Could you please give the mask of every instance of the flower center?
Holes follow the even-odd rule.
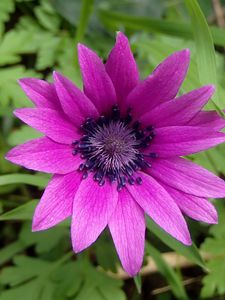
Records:
[[[73,155],[80,154],[84,161],[79,167],[79,170],[83,172],[83,179],[87,178],[89,172],[94,172],[93,178],[100,186],[104,185],[106,178],[111,182],[117,181],[117,189],[120,190],[128,183],[132,185],[135,184],[141,184],[142,182],[141,178],[135,175],[136,171],[141,170],[147,167],[152,167],[146,160],[145,157],[154,157],[158,156],[154,153],[146,154],[142,153],[143,149],[147,148],[155,134],[151,125],[144,129],[141,129],[141,125],[138,121],[132,122],[132,117],[129,109],[125,117],[126,118],[121,118],[119,109],[117,105],[113,106],[111,114],[108,116],[102,116],[97,120],[88,117],[81,126],[81,128],[84,134],[79,141],[75,141],[72,143],[73,151]]]

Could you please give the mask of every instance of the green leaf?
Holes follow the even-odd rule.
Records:
[[[117,268],[117,266],[119,263],[118,257],[115,250],[112,240],[108,233],[109,232],[104,232],[99,238],[93,246],[98,264],[106,270],[110,270],[114,272],[116,272]]]
[[[75,67],[78,68],[78,59],[77,46],[78,42],[82,42],[84,38],[84,36],[88,26],[89,20],[93,10],[93,0],[82,0],[81,12],[80,13],[79,22],[77,26],[75,38],[75,46],[76,44],[74,55],[74,60],[76,64]]]
[[[194,243],[190,246],[186,246],[172,237],[164,231],[155,223],[148,217],[147,218],[147,228],[152,232],[164,243],[172,249],[181,254],[190,260],[205,269],[206,269],[205,264],[198,251],[198,250]]]
[[[4,264],[7,261],[16,254],[21,251],[27,246],[19,240],[8,245],[0,250],[0,265]]]
[[[37,70],[42,70],[49,67],[52,68],[54,65],[59,53],[62,40],[60,37],[55,37],[47,32],[43,35],[45,35],[44,41],[42,42],[41,43],[37,53],[37,59],[36,66]],[[43,40],[43,36],[42,34],[42,39],[39,40]],[[37,35],[37,39],[39,39],[38,37]],[[50,50],[51,48],[51,52]]]
[[[210,271],[209,271],[208,275],[205,276],[202,281],[203,285],[203,287],[201,291],[201,297],[204,298],[210,298],[214,295],[218,294],[222,296],[225,292],[225,284],[224,286],[225,278],[225,253],[223,253],[223,256],[219,258],[219,257],[215,258],[207,263],[207,267],[208,267]]]
[[[146,249],[148,254],[152,257],[156,264],[160,273],[163,275],[170,285],[171,288],[175,296],[179,299],[183,299],[188,300],[188,297],[183,286],[181,278],[178,275],[163,259],[161,254],[158,250],[148,243],[146,243]]]
[[[3,175],[0,176],[0,186],[4,185],[15,184],[27,184],[35,186],[42,188],[44,188],[47,184],[49,180],[48,178],[40,175],[18,174],[20,173],[16,174],[15,172],[15,174],[11,174]]]
[[[60,15],[73,25],[77,26],[78,22],[79,22],[79,18],[81,11],[81,1],[67,0],[62,1],[60,0],[52,0],[53,5]]]
[[[40,281],[36,280],[32,280],[32,281],[25,284],[12,289],[8,289],[3,291],[1,291],[0,300],[13,300],[17,299],[30,300],[42,300],[41,296],[40,298],[41,285]],[[52,300],[50,297],[48,300]]]
[[[9,134],[7,138],[7,141],[10,146],[15,146],[19,144],[21,144],[29,140],[37,138],[42,136],[43,135],[34,129],[26,125],[22,125],[22,126],[17,129],[16,129]]]
[[[36,206],[38,201],[37,200],[33,200],[23,205],[21,205],[12,210],[1,215],[0,216],[0,221],[11,220],[31,220]]]
[[[193,39],[193,35],[191,27],[188,23],[177,21],[163,20],[151,18],[143,17],[138,17],[133,15],[129,15],[116,12],[104,9],[99,9],[99,17],[103,24],[109,27],[114,30],[119,30],[120,27],[123,26],[128,29],[135,30],[143,30],[147,32],[160,33],[167,34],[173,36],[179,37],[185,39]],[[219,28],[215,26],[210,26],[210,30],[215,44],[222,46],[225,46],[225,29]]]
[[[30,44],[30,40],[32,39],[32,34],[28,31],[19,31],[11,30],[4,35],[0,44],[0,66],[17,63],[21,61],[21,56],[19,55],[33,50],[34,50],[32,44]]]
[[[56,288],[55,295],[56,299],[59,300],[69,297],[69,299],[84,300],[90,299],[95,300],[125,300],[126,298],[124,293],[121,289],[123,282],[120,280],[109,277],[107,274],[97,270],[82,256],[78,261],[71,263],[71,262],[63,266],[58,271],[55,275],[54,280],[62,286]],[[61,298],[57,298],[58,293],[60,292]],[[67,274],[72,274],[72,276],[64,276]]]
[[[1,40],[1,36],[4,29],[4,22],[8,21],[11,13],[14,11],[15,6],[15,2],[12,0],[8,0],[6,1],[0,1],[0,38]]]
[[[185,0],[185,3],[188,9],[191,18],[192,26],[193,33],[196,47],[197,63],[199,76],[201,84],[213,84],[217,86],[216,61],[215,57],[215,53],[212,36],[206,20],[202,11],[199,5],[196,0]],[[215,93],[213,97],[213,101],[211,107],[208,108],[213,108],[217,110],[222,116],[223,114],[222,110],[220,110],[221,104],[217,93]]]
[[[41,77],[38,74],[31,70],[26,70],[24,66],[20,65],[16,65],[18,66],[13,66],[6,68],[1,68],[0,71],[0,80],[1,102],[1,106],[5,107],[9,105],[9,103],[13,102],[13,106],[16,107],[29,106],[30,102],[20,87],[17,82],[18,79],[25,77]]]
[[[4,269],[0,276],[0,283],[4,286],[10,285],[12,287],[10,290],[6,290],[1,293],[0,299],[9,300],[16,299],[18,296],[18,299],[33,300],[53,300],[53,294],[57,287],[56,283],[51,280],[51,278],[58,269],[71,257],[71,253],[67,253],[66,255],[55,261],[49,261],[30,257],[22,255],[21,256],[17,256],[13,259],[14,263],[14,266],[4,268]],[[24,293],[24,296],[21,294]]]
[[[142,288],[142,281],[141,276],[142,275],[138,274],[134,277],[134,282],[136,287],[139,294],[141,294]]]
[[[0,276],[0,282],[5,285],[8,284],[11,286],[14,286],[22,283],[30,279],[48,271],[49,269],[50,263],[46,261],[35,258],[33,258],[26,256],[21,255],[19,256],[15,256],[13,260],[15,266],[11,267],[4,268]]]
[[[25,244],[34,244],[35,246],[35,251],[39,254],[47,253],[50,252],[55,249],[60,251],[62,247],[67,246],[71,247],[70,246],[70,240],[69,231],[67,227],[57,226],[54,227],[44,231],[34,232],[31,231],[31,227],[32,227],[30,222],[26,222],[23,226],[19,236],[20,241],[24,243]],[[33,218],[31,214],[30,219]],[[48,241],[47,243],[45,242]]]
[[[56,14],[54,9],[51,5],[51,4],[45,1],[42,1],[41,5],[35,8],[35,14],[38,19],[39,22],[43,27],[49,31],[56,32],[57,32],[58,29],[60,24],[60,19],[58,15]]]
[[[193,42],[180,41],[173,37],[160,36],[153,39],[147,39],[145,35],[141,35],[134,44],[136,51],[144,56],[152,67],[153,69],[159,64],[168,56],[174,52],[188,47],[189,48],[193,47]],[[186,77],[181,87],[182,94],[184,93],[196,88],[196,87],[200,86],[200,82],[197,70],[197,65],[195,60],[194,53],[192,53],[191,58],[189,69]],[[148,76],[150,71],[148,66],[148,68],[146,76]]]
[[[90,264],[87,268],[85,273],[86,277],[86,282],[83,288],[78,295],[77,300],[84,300],[92,298],[92,294],[95,295],[93,299],[106,300],[104,299],[111,300],[115,300],[113,299],[121,300],[125,300],[125,296],[123,292],[120,288],[122,284],[122,281],[106,276],[106,274],[99,272],[96,271]]]
[[[224,199],[220,199],[216,200],[215,204],[218,214],[219,223],[212,226],[211,226],[210,230],[210,234],[211,234],[215,237],[221,238],[225,238],[225,225],[224,227],[225,221],[225,210]]]
[[[89,19],[91,14],[93,10],[93,0],[82,0],[81,12],[80,15],[79,22],[77,26],[76,35],[75,37],[76,43],[79,42],[80,42],[83,40],[85,32],[87,28]]]
[[[225,207],[221,200],[217,200],[216,207],[218,212],[219,218],[219,224],[214,225],[210,228],[210,232],[212,235],[212,237],[208,237],[201,246],[201,250],[211,255],[211,258],[207,261],[206,265],[209,271],[207,275],[203,279],[202,284],[203,282],[203,287],[200,295],[204,298],[212,297],[212,296],[217,294],[222,295],[225,293],[225,284],[224,286],[225,278],[225,228],[224,224],[225,220]]]

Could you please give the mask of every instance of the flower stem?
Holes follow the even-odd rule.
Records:
[[[79,22],[77,28],[75,38],[75,45],[77,45],[77,43],[82,41],[84,37],[89,21],[89,19],[93,10],[93,4],[94,0],[82,0],[82,4]],[[78,66],[77,51],[77,47],[75,47],[75,63],[76,67]]]

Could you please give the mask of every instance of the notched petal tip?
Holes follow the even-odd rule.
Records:
[[[191,246],[192,245],[192,241],[190,236],[186,237],[186,240],[182,241],[183,244],[187,246]]]
[[[37,232],[46,230],[50,228],[51,226],[48,227],[47,224],[43,224],[40,222],[34,222],[33,220],[32,227],[31,231],[33,232]]]
[[[59,80],[64,77],[63,76],[60,72],[59,72],[55,70],[54,70],[52,74],[52,75],[54,82],[58,81]]]
[[[34,213],[33,219],[32,222],[32,232],[37,232],[47,230],[58,224],[60,222],[55,222],[55,219],[53,218],[45,218],[47,217],[43,215],[45,214],[40,210],[39,209],[39,203]]]
[[[93,244],[94,242],[89,245],[88,245],[84,243],[83,244],[81,240],[76,242],[75,243],[74,239],[71,238],[72,244],[73,252],[77,254],[78,253],[82,252],[83,251]],[[71,232],[71,236],[72,238],[72,234]]]
[[[11,151],[11,150],[5,154],[4,158],[9,161],[11,161],[11,156],[12,158]]]
[[[17,82],[21,87],[25,84],[26,86],[26,83],[29,78],[21,78],[17,80]]]
[[[77,254],[81,252],[87,248],[75,246],[76,245],[72,244],[73,252]]]
[[[26,78],[21,78],[17,80],[17,81],[21,87],[25,85],[28,85],[31,80],[32,82],[32,80],[37,78],[28,77],[24,77]]]
[[[23,114],[23,110],[26,110],[26,108],[18,108],[14,110],[13,113],[16,117],[20,119]]]
[[[93,50],[89,48],[85,45],[80,43],[78,43],[77,48],[78,52],[78,56],[79,64],[81,65],[83,61],[86,61],[89,56],[93,56],[92,59],[96,59],[95,58],[97,55]]]
[[[207,87],[210,92],[211,90],[212,95],[215,91],[216,90],[216,86],[213,84],[209,84],[204,86],[206,89]]]
[[[214,225],[218,224],[218,219],[214,220],[216,219],[211,219],[210,221],[208,218],[207,223],[208,224],[210,224]]]
[[[207,215],[207,219],[206,223],[211,224],[218,224],[218,214],[215,207],[213,206],[211,209],[211,210],[210,214]]]
[[[25,92],[29,91],[29,90],[34,88],[32,87],[36,87],[34,86],[40,84],[45,84],[45,82],[48,83],[45,81],[43,80],[38,78],[28,77],[24,77],[26,78],[21,78],[17,80],[17,81],[20,86],[24,91]]]
[[[42,225],[40,221],[38,221],[34,213],[32,224],[32,232],[36,232],[41,231],[46,229],[48,229],[43,226]]]
[[[199,88],[200,91],[200,89],[206,94],[207,94],[208,99],[210,99],[215,92],[216,88],[215,85],[211,84],[207,84],[209,85],[205,85]]]
[[[82,54],[83,52],[88,51],[93,51],[90,49],[85,45],[81,43],[79,43],[77,44],[78,56]]]
[[[189,48],[184,48],[186,49],[183,49],[177,52],[178,53],[179,53],[189,59],[191,54],[191,52]]]
[[[187,49],[183,49],[176,52],[172,53],[170,57],[174,57],[173,56],[177,59],[179,63],[187,66],[188,67],[190,62],[190,58],[191,54],[190,49],[186,48]]]
[[[124,40],[128,41],[128,39],[126,35],[122,32],[121,31],[117,31],[116,34],[116,41],[118,41],[122,39],[124,39]]]
[[[37,78],[28,77],[26,78],[22,78],[17,80],[17,82],[23,91],[26,93],[33,87],[38,80],[41,81],[41,80]]]
[[[131,277],[135,277],[138,273],[140,271],[140,267],[138,270],[133,270],[128,268],[124,268],[124,269],[129,276]]]

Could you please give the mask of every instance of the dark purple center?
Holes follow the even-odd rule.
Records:
[[[117,181],[117,189],[120,191],[127,183],[132,185],[136,183],[140,185],[142,181],[140,177],[135,174],[138,171],[152,166],[146,161],[146,157],[157,157],[156,153],[143,154],[143,150],[147,148],[155,135],[152,125],[142,129],[139,121],[132,122],[131,110],[129,110],[124,118],[121,117],[119,108],[116,104],[112,109],[110,115],[106,116],[102,116],[97,120],[88,117],[81,126],[81,128],[84,134],[79,141],[75,141],[72,143],[73,151],[73,155],[80,154],[84,161],[79,167],[79,169],[83,174],[83,179],[87,178],[89,172],[93,172],[93,179],[100,185],[104,185],[106,178],[111,182]]]

